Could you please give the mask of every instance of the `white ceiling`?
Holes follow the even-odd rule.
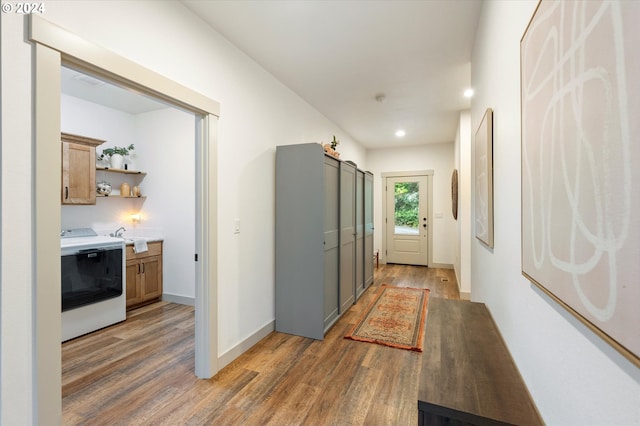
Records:
[[[391,147],[449,142],[454,140],[460,111],[470,107],[470,101],[461,94],[470,85],[470,57],[482,0],[310,0],[210,1],[182,0],[183,4],[355,139],[368,148]],[[61,92],[133,114],[155,110],[168,107],[144,96],[86,76],[63,67]],[[395,138],[394,133],[399,127],[407,131],[404,138]],[[380,94],[386,95],[382,104],[374,99]]]
[[[470,60],[476,28],[482,4],[482,0],[350,0],[218,1],[182,0],[183,4],[286,85],[363,145],[370,148],[450,142],[454,140],[460,111],[470,107],[470,101],[462,96],[470,84]],[[400,140],[393,135],[398,128],[406,129],[406,136]],[[374,99],[379,93],[386,96],[385,102],[379,103]]]
[[[105,106],[131,114],[137,114],[167,108],[167,105],[141,94],[120,87],[108,82],[72,69],[63,66],[61,70],[61,93],[72,96]]]

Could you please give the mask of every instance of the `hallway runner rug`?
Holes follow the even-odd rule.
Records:
[[[344,338],[353,340],[379,344],[392,347],[422,352],[425,320],[429,294],[429,290],[404,287],[398,287],[382,284],[380,292],[364,312],[358,322]]]

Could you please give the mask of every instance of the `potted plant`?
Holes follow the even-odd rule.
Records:
[[[333,139],[330,143],[326,144],[323,145],[325,152],[337,158],[338,158],[340,154],[336,151],[336,148],[339,143],[338,139],[337,141],[335,135],[333,135]]]
[[[120,147],[116,146],[109,148],[103,149],[101,157],[103,157],[106,155],[110,156],[111,168],[118,169],[123,169],[124,156],[129,155],[130,151],[135,150],[134,144],[130,144],[129,146],[125,147]]]

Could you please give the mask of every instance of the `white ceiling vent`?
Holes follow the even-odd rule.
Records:
[[[76,74],[72,76],[73,80],[79,81],[85,84],[96,87],[99,86],[106,84],[106,83],[102,81],[87,75],[81,74]]]

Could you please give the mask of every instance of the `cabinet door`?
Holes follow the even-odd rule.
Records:
[[[158,298],[162,296],[162,259],[159,255],[142,259],[141,264],[143,274],[142,291],[142,297],[144,301]]]
[[[66,142],[62,142],[62,204],[96,204],[95,166],[95,147],[91,146]]]
[[[324,321],[323,326],[325,331],[337,320],[339,313],[339,162],[331,158],[325,157],[324,164],[324,312]]]
[[[126,262],[126,304],[127,308],[143,301],[141,287],[141,263],[136,260],[131,260]]]
[[[356,170],[354,166],[346,162],[340,163],[340,314],[344,313],[355,301],[355,190]]]
[[[374,242],[373,207],[374,209],[373,192],[373,175],[370,173],[365,173],[364,180],[364,274],[365,288],[372,284],[374,280],[373,252]]]
[[[357,169],[356,176],[356,184],[355,207],[356,217],[355,221],[356,227],[355,258],[355,274],[356,300],[362,295],[365,289],[364,280],[364,198],[363,194],[364,178],[364,172]]]

